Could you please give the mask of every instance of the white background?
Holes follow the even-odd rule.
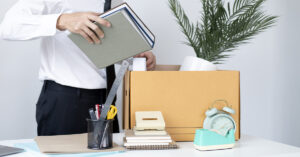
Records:
[[[258,136],[293,145],[300,147],[300,127],[298,119],[300,119],[300,106],[299,102],[300,86],[300,76],[299,49],[300,41],[299,37],[300,33],[300,0],[268,0],[265,6],[266,13],[281,16],[275,27],[255,37],[250,44],[244,45],[234,52],[232,58],[228,59],[224,65],[219,66],[220,69],[236,70],[241,70],[241,122],[242,134],[248,134]],[[5,41],[0,40],[0,140],[6,139],[33,138],[36,134],[35,111],[35,106],[40,90],[42,83],[37,79],[39,66],[39,40],[18,42]],[[149,27],[157,37],[156,46],[154,50],[159,64],[180,64],[185,56],[195,54],[191,48],[181,44],[185,40],[168,7],[167,0],[126,0]],[[200,0],[180,0],[190,19],[194,21],[200,18],[201,5]],[[2,20],[6,11],[17,1],[15,0],[2,0],[0,3],[0,20]],[[118,105],[120,109],[122,100],[119,95]]]

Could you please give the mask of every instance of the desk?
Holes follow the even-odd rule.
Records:
[[[128,151],[124,153],[109,155],[109,157],[155,157],[199,157],[221,157],[219,156],[226,157],[300,157],[300,148],[287,145],[247,135],[243,135],[240,140],[236,143],[236,147],[233,149],[213,151],[199,151],[194,149],[192,142],[178,142],[180,149],[172,150],[167,150],[145,151],[146,150],[138,151]],[[0,141],[0,145],[12,146],[16,143],[30,142],[34,141],[31,139],[24,140],[18,140],[4,141]],[[35,157],[38,155],[28,152],[24,153],[18,154],[8,157]],[[119,144],[122,144],[122,141],[124,134],[114,134],[114,141]]]

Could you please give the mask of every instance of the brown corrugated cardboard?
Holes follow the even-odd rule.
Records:
[[[128,85],[125,91],[130,95],[123,100],[128,103],[124,105],[124,109],[129,108],[124,115],[124,125],[126,129],[131,128],[135,125],[135,111],[162,111],[166,124],[167,130],[174,139],[178,141],[192,141],[196,128],[201,128],[205,117],[205,112],[214,101],[218,99],[226,99],[237,113],[232,115],[237,125],[236,135],[236,139],[240,139],[240,92],[239,71],[203,71],[191,72],[177,71],[180,66],[158,66],[156,71],[139,72],[137,71],[129,72],[129,75],[124,83]],[[215,106],[219,109],[225,106],[221,105]],[[131,115],[127,118],[125,117]]]
[[[130,107],[129,109],[130,101],[130,95],[129,97],[130,93],[129,91],[130,83],[130,73],[128,70],[125,74],[123,82],[123,129],[129,129],[130,127]]]
[[[180,133],[181,134],[170,134],[170,135],[174,141],[193,141],[194,139],[195,133],[188,134],[184,134]]]

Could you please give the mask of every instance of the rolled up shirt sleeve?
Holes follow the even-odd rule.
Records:
[[[6,14],[0,26],[0,38],[8,40],[28,40],[47,36],[51,36],[55,35],[58,31],[56,27],[57,21],[59,17],[63,11],[62,5],[60,0],[19,0]]]

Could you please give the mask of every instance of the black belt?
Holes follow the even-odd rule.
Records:
[[[59,84],[53,81],[47,80],[45,80],[44,83],[43,88],[45,88],[45,90],[49,90],[57,92],[61,92],[71,94],[89,95],[92,96],[104,96],[105,98],[106,89],[85,89],[73,87],[71,87]]]

